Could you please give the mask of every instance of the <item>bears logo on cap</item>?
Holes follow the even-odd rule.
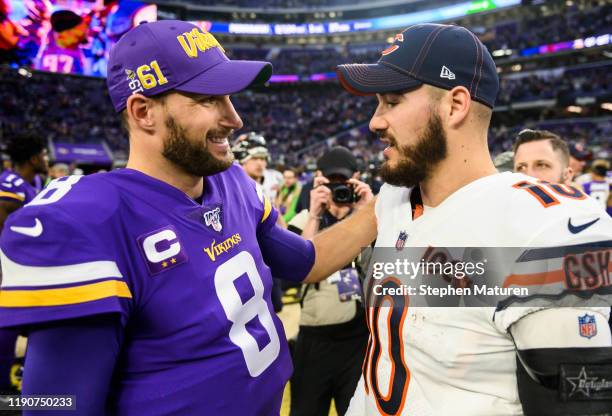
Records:
[[[384,56],[387,55],[399,49],[399,45],[392,45],[380,53]],[[394,40],[395,41],[403,42],[404,41],[404,37],[403,33],[400,33],[395,35]]]

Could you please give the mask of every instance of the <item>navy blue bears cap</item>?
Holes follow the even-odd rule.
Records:
[[[414,89],[426,84],[449,90],[457,86],[464,86],[470,93],[472,99],[493,109],[499,88],[499,81],[495,64],[488,50],[472,32],[461,26],[426,23],[410,26],[395,37],[393,44],[382,52],[382,56],[376,64],[346,64],[338,66],[337,71],[339,79],[344,88],[355,95],[369,95],[377,93],[387,93]]]

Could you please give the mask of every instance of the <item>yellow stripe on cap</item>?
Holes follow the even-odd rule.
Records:
[[[268,218],[271,212],[272,208],[272,206],[268,198],[266,197],[264,197],[264,212],[262,217],[261,222],[262,223]]]
[[[6,290],[0,291],[0,307],[41,307],[67,305],[88,302],[110,297],[132,298],[131,293],[126,283],[122,281],[113,280],[109,280],[91,284],[73,287],[64,288],[33,290]]]
[[[25,200],[25,197],[14,193],[4,191],[0,191],[0,197],[5,197],[14,199],[18,200],[22,202]]]

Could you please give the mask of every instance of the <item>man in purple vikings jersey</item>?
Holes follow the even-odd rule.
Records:
[[[13,165],[13,169],[8,169],[0,174],[0,231],[8,215],[17,209],[30,202],[37,194],[36,182],[39,174],[46,174],[48,169],[48,163],[46,153],[46,145],[44,139],[31,132],[28,132],[14,137],[9,143],[6,150],[10,158]]]
[[[271,299],[272,274],[312,282],[321,280],[342,266],[375,237],[375,223],[362,224],[373,217],[373,203],[368,203],[332,231],[320,234],[311,243],[275,225],[278,214],[233,159],[227,139],[242,123],[228,96],[269,78],[272,66],[267,62],[229,61],[215,38],[189,23],[167,20],[138,26],[124,36],[111,51],[107,83],[113,103],[130,135],[130,152],[127,169],[84,177],[70,176],[54,180],[29,205],[7,221],[13,232],[4,234],[0,243],[4,279],[0,293],[0,326],[29,328],[29,339],[23,382],[23,394],[75,394],[77,410],[53,413],[75,415],[278,415],[284,386],[292,370],[283,328],[273,311]],[[341,233],[346,244],[338,245]]]
[[[598,159],[593,162],[590,169],[590,180],[582,184],[584,191],[593,198],[597,200],[601,205],[607,211],[608,215],[612,216],[612,181],[610,181],[607,175],[610,168],[610,165],[608,161],[604,159]]]
[[[0,233],[8,215],[31,201],[38,191],[36,187],[36,179],[39,178],[38,174],[45,174],[48,170],[46,152],[45,141],[40,137],[32,133],[25,133],[13,138],[9,143],[6,150],[13,164],[13,169],[6,170],[0,174]],[[8,389],[10,385],[10,369],[15,359],[14,352],[18,331],[10,329],[0,329],[0,391]]]

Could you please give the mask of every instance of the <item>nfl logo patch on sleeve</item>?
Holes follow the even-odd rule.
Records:
[[[398,238],[395,245],[396,250],[399,251],[403,250],[404,247],[408,236],[406,232],[405,231],[401,231],[398,236]]]
[[[580,336],[584,337],[589,339],[597,335],[597,329],[595,317],[594,315],[585,314],[584,316],[578,317],[579,325],[579,332]]]

